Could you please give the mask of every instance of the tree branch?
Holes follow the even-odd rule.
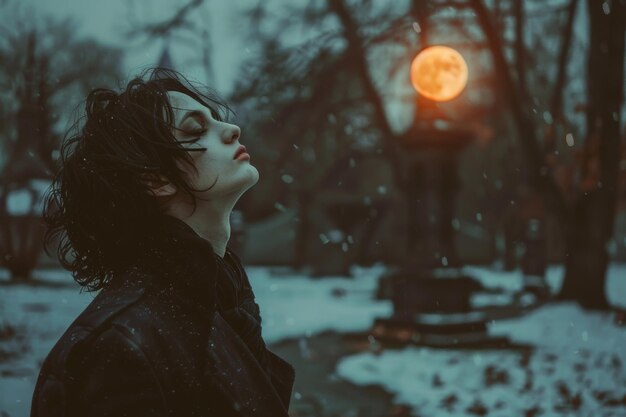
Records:
[[[533,121],[523,107],[523,102],[519,87],[514,81],[508,64],[503,53],[502,42],[493,22],[489,11],[481,0],[470,0],[474,7],[481,27],[487,39],[488,44],[493,56],[495,70],[505,97],[513,114],[522,145],[530,170],[530,184],[536,188],[543,196],[547,203],[561,215],[566,214],[568,210],[565,200],[559,188],[554,181],[544,161],[544,156],[535,132]]]
[[[363,46],[363,42],[358,33],[358,28],[345,4],[343,0],[327,0],[330,10],[334,12],[343,26],[343,33],[348,45],[348,54],[353,58],[355,67],[362,81],[364,90],[366,95],[373,106],[376,123],[381,129],[383,136],[382,143],[385,153],[390,159],[395,171],[395,179],[399,187],[404,187],[405,184],[396,148],[396,137],[391,128],[385,112],[382,100],[374,84],[368,69],[368,65],[366,59],[366,51]]]
[[[128,32],[128,36],[134,37],[140,34],[145,34],[149,36],[161,37],[167,35],[172,31],[187,26],[194,26],[188,19],[188,15],[195,9],[203,4],[204,0],[191,0],[181,8],[169,19],[162,22],[146,25],[132,30]]]

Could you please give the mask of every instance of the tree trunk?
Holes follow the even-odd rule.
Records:
[[[524,44],[524,28],[526,21],[523,0],[514,0],[513,5],[515,21],[515,41],[514,45],[515,55],[515,64],[520,94],[525,104],[528,103],[528,89],[526,81],[526,67],[525,62],[526,48]]]
[[[377,126],[381,131],[383,136],[382,147],[383,152],[391,162],[393,168],[395,185],[402,190],[406,189],[406,180],[402,172],[402,167],[400,163],[400,150],[397,144],[399,138],[393,133],[385,112],[382,98],[376,88],[374,82],[370,73],[366,58],[366,52],[363,46],[363,42],[360,36],[357,24],[354,20],[348,8],[343,0],[327,0],[328,7],[337,17],[341,24],[344,38],[348,45],[348,55],[353,61],[358,75],[361,79],[367,100],[374,108],[374,118]]]
[[[616,0],[604,2],[588,0],[590,24],[590,38],[588,62],[588,81],[587,134],[581,195],[577,201],[569,219],[568,244],[565,279],[560,298],[577,300],[581,305],[590,308],[607,308],[608,304],[604,293],[607,265],[609,260],[606,247],[612,236],[616,209],[618,185],[618,168],[620,153],[620,112],[623,99],[624,65],[624,43],[626,7],[626,0]]]
[[[546,165],[545,157],[537,136],[534,123],[528,112],[527,104],[524,100],[528,93],[521,90],[520,84],[515,82],[511,69],[505,57],[503,43],[493,20],[493,16],[482,0],[469,0],[476,14],[478,22],[485,36],[488,47],[492,55],[496,75],[499,80],[498,85],[504,98],[512,113],[518,132],[521,146],[526,158],[529,172],[529,181],[531,186],[540,192],[546,202],[546,206],[557,215],[564,215],[568,210],[562,193]]]
[[[566,24],[563,29],[562,40],[558,62],[556,79],[552,95],[550,109],[554,121],[545,138],[544,150],[547,155],[554,154],[556,150],[556,125],[563,123],[564,118],[563,109],[563,92],[566,81],[566,75],[568,59],[571,47],[573,31],[573,27],[579,2],[578,0],[570,0]]]

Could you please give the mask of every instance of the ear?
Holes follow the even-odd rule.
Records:
[[[144,183],[150,188],[153,195],[158,197],[161,196],[168,196],[172,195],[176,193],[176,187],[165,177],[159,174],[158,179],[155,175],[143,174],[142,173],[141,177]]]

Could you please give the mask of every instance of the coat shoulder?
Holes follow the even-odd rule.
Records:
[[[139,269],[114,286],[103,289],[68,328],[49,353],[42,366],[33,395],[31,417],[70,416],[66,411],[77,404],[73,393],[80,392],[82,396],[91,395],[97,405],[97,398],[116,398],[126,409],[149,410],[155,416],[159,415],[160,404],[173,415],[182,415],[176,411],[185,410],[187,415],[207,415],[207,410],[217,411],[215,415],[286,416],[294,380],[294,370],[291,365],[270,352],[270,376],[266,373],[245,343],[217,311],[206,310],[193,302],[186,302],[183,293],[155,281]],[[99,403],[104,411],[116,403],[112,400]],[[133,382],[131,386],[118,384],[121,377]],[[145,392],[145,397],[128,394]]]
[[[116,326],[112,325],[103,330],[82,357],[80,361],[82,372],[77,378],[76,390],[73,391],[75,395],[71,408],[72,414],[94,416],[109,415],[142,417],[140,416],[162,417],[172,414],[163,387],[156,373],[154,364],[139,345]]]
[[[75,369],[78,365],[77,360],[82,350],[99,336],[109,323],[126,310],[130,308],[138,302],[147,291],[140,279],[135,281],[131,280],[126,281],[122,284],[101,290],[95,298],[69,326],[47,355],[40,370],[32,401],[31,417],[44,416],[64,415],[68,392],[68,387],[76,383]]]

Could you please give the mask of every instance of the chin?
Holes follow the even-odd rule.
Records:
[[[251,186],[255,185],[259,180],[260,176],[260,175],[257,169],[255,168],[253,169],[254,173],[252,176],[253,179],[250,181],[252,182]]]
[[[259,177],[258,175],[254,177],[254,179],[247,183],[246,189],[250,189],[251,188],[258,183]]]
[[[256,174],[250,175],[244,180],[246,181],[241,181],[239,184],[239,189],[242,194],[258,183],[259,177],[258,173],[254,173]]]

